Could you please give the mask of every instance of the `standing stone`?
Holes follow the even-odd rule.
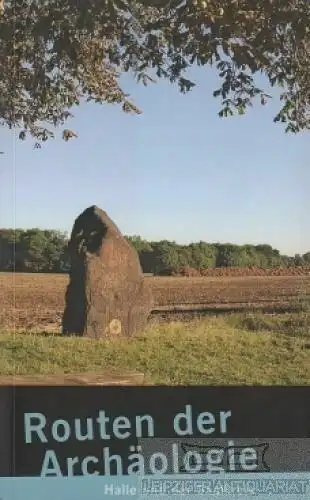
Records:
[[[92,206],[87,209],[76,219],[69,244],[69,249],[71,260],[70,280],[66,294],[66,305],[63,317],[63,333],[81,335],[92,338],[123,336],[129,337],[145,328],[153,303],[151,291],[143,275],[138,255],[106,213],[96,206]]]

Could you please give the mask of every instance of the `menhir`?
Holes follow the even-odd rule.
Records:
[[[141,331],[145,328],[153,303],[151,291],[143,275],[137,252],[124,237],[106,213],[96,206],[92,206],[85,210],[75,221],[68,248],[71,260],[70,280],[66,294],[66,305],[63,317],[63,334],[74,334],[94,338],[110,337],[115,335],[130,336]]]

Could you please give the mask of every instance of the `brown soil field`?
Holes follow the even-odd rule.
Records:
[[[231,277],[238,276],[242,277],[255,276],[310,276],[310,266],[299,266],[297,267],[278,267],[270,268],[250,267],[246,268],[234,267],[209,268],[200,270],[191,268],[185,267],[180,274],[180,276],[185,276],[194,277],[198,276],[209,277],[227,277]]]
[[[242,304],[247,307],[259,305],[296,303],[310,294],[310,276],[248,276],[244,277],[199,277],[195,278],[173,277],[147,277],[153,289],[156,308],[172,308],[177,305],[204,307],[226,306],[227,308]],[[68,281],[68,275],[45,274],[0,273],[0,331],[41,331],[56,332],[60,331],[65,292]]]

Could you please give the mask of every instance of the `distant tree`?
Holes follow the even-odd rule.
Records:
[[[52,231],[44,231],[46,238],[46,240],[43,254],[46,265],[45,268],[50,272],[66,272],[69,268],[69,256],[67,252],[67,234],[59,231]]]
[[[14,230],[6,230],[2,229],[0,232],[0,266],[1,270],[8,270],[38,272],[62,272],[69,267],[64,264],[69,260],[65,255],[66,235],[57,231],[35,229],[25,230],[18,229]]]
[[[182,267],[182,262],[180,262],[180,254],[178,246],[173,242],[163,240],[163,241],[152,243],[154,261],[153,268],[154,274],[163,275],[170,275],[174,272],[179,272]]]
[[[0,229],[0,269],[4,271],[14,271],[12,270],[21,271],[23,268],[24,256],[21,251],[20,245],[20,241],[23,233],[23,231],[19,229],[14,230],[12,229]]]
[[[139,236],[137,235],[133,235],[135,236],[126,236],[126,238],[129,242],[135,249],[138,253],[144,252],[147,251],[152,251],[152,247],[150,243]]]
[[[281,87],[282,107],[273,120],[285,124],[286,131],[297,132],[310,128],[310,67],[309,63],[310,37],[310,0],[218,0],[107,0],[103,2],[96,0],[61,0],[4,0],[0,14],[0,120],[3,125],[20,128],[20,140],[29,134],[35,138],[37,145],[53,136],[52,127],[63,127],[72,113],[72,108],[84,101],[120,104],[125,112],[141,113],[140,109],[134,104],[120,84],[120,75],[130,71],[137,80],[146,84],[156,78],[164,78],[177,83],[181,92],[187,92],[195,86],[195,82],[189,80],[186,70],[194,65],[215,67],[221,80],[220,88],[214,90],[213,96],[221,99],[220,117],[225,117],[236,113],[243,114],[256,98],[264,105],[270,96],[257,84],[256,75],[264,74],[271,85]],[[63,138],[67,140],[76,135],[73,131],[63,128]]]
[[[255,245],[256,250],[261,257],[261,267],[275,267],[281,265],[281,258],[280,254],[278,250],[274,249],[270,245],[266,244]]]
[[[190,258],[189,267],[197,269],[204,269],[212,267],[215,267],[216,261],[216,248],[214,245],[210,244],[201,241],[198,243],[193,243],[189,245],[190,254]]]
[[[236,245],[226,244],[218,244],[217,247],[217,252],[216,267],[231,267],[229,266],[239,267],[240,263],[238,247]]]
[[[24,269],[35,272],[61,272],[60,258],[63,256],[65,244],[65,235],[57,231],[42,230],[34,228],[26,231],[22,235],[20,243],[24,258]]]
[[[282,255],[281,258],[281,266],[288,267],[294,267],[295,263],[294,261],[294,257],[289,256],[285,255]]]
[[[295,254],[294,259],[294,263],[296,267],[299,267],[305,265],[306,262],[305,261],[302,255],[298,254]]]
[[[143,239],[139,236],[135,235],[136,236],[127,236],[126,238],[135,249],[138,252],[141,266],[144,273],[154,273],[154,266],[153,249],[151,243]]]
[[[302,259],[305,264],[309,265],[310,263],[310,251],[308,252],[304,254],[303,253]]]
[[[262,267],[262,255],[257,250],[254,245],[245,245],[242,247],[243,253],[243,257],[242,259],[245,266],[246,267]]]

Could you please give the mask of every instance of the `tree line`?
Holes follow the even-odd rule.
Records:
[[[280,251],[267,244],[255,245],[248,244],[242,245],[200,242],[183,245],[178,244],[173,241],[164,240],[154,242],[145,240],[138,236],[125,237],[138,252],[143,272],[158,275],[166,275],[181,274],[184,269],[188,268],[198,270],[220,267],[239,267],[243,268],[254,267],[266,268],[277,267],[292,267],[310,265],[310,251],[302,255],[296,253],[295,257],[280,254]],[[0,271],[55,273],[67,273],[70,269],[70,256],[67,249],[68,239],[68,234],[55,230],[43,230],[34,228],[26,230],[18,229],[0,229]]]

